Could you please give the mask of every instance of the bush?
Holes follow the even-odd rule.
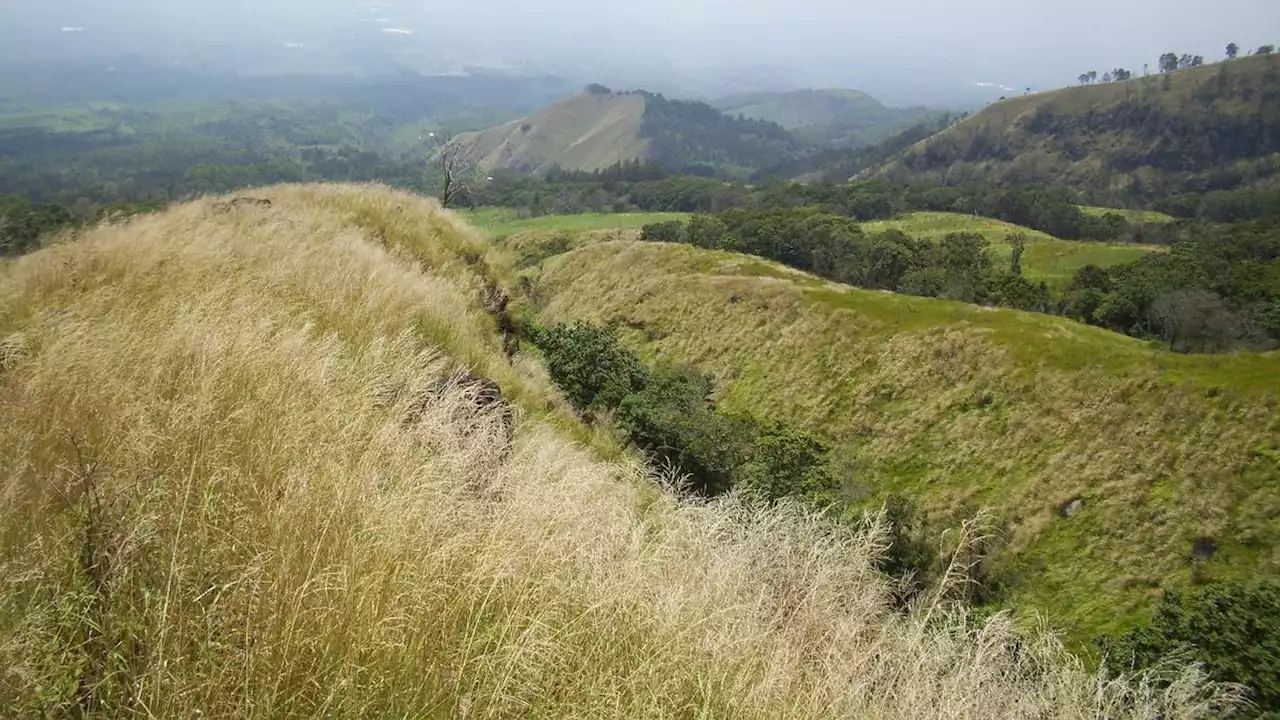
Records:
[[[533,330],[531,339],[542,349],[549,374],[575,407],[582,411],[616,408],[627,395],[643,387],[646,379],[646,371],[635,355],[619,344],[614,326],[596,326],[580,322],[573,325],[557,325],[548,330]]]
[[[658,368],[650,374],[643,388],[625,397],[618,408],[617,420],[628,440],[657,463],[677,469],[692,482],[692,490],[711,497],[731,489],[743,458],[744,434],[736,421],[715,412],[710,397],[712,386],[710,379],[693,370],[680,368]]]
[[[642,241],[677,243],[684,242],[684,223],[677,221],[664,222],[644,225],[640,236]]]
[[[1168,590],[1148,625],[1131,630],[1118,639],[1104,640],[1101,644],[1115,662],[1139,669],[1153,667],[1171,655],[1182,654],[1202,664],[1214,680],[1244,684],[1252,690],[1250,701],[1256,706],[1245,711],[1242,717],[1280,719],[1280,583],[1268,581],[1254,585],[1217,584],[1185,592]]]

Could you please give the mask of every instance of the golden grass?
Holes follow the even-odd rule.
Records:
[[[1007,527],[997,571],[1012,584],[1012,605],[1043,610],[1082,642],[1098,631],[1121,629],[1138,618],[1160,587],[1190,581],[1192,542],[1201,535],[1217,541],[1219,553],[1201,569],[1204,576],[1245,578],[1280,574],[1280,468],[1274,460],[1280,437],[1274,379],[1280,375],[1280,354],[1184,357],[1155,350],[1139,341],[1059,318],[843,287],[779,269],[770,276],[737,256],[680,246],[622,242],[583,247],[547,261],[534,288],[544,320],[618,321],[627,340],[650,358],[695,364],[716,376],[721,401],[730,408],[788,420],[838,443],[849,501],[862,504],[899,491],[921,500],[941,528],[989,507]],[[1076,498],[1085,500],[1085,510],[1067,519],[1058,510]]]
[[[631,462],[607,462],[564,439],[554,398],[530,361],[506,362],[490,320],[477,308],[472,287],[483,269],[467,230],[428,201],[378,188],[309,186],[264,190],[274,206],[218,212],[206,199],[7,263],[0,276],[0,468],[0,714],[183,717],[809,717],[980,718],[1209,717],[1231,696],[1188,671],[1169,689],[1087,673],[1048,636],[1017,639],[1006,616],[979,625],[939,600],[896,615],[872,566],[878,535],[843,533],[796,509],[756,510],[733,500],[691,504],[664,493]],[[507,447],[503,420],[447,378],[461,366],[499,381],[517,408],[513,445]]]

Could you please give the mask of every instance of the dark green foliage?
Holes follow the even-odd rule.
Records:
[[[646,368],[632,352],[621,345],[614,328],[579,323],[531,331],[531,340],[541,347],[550,376],[580,411],[614,411],[615,422],[627,440],[659,466],[672,468],[689,481],[689,490],[712,497],[739,485],[766,502],[790,496],[817,497],[828,493],[833,485],[827,466],[828,445],[814,436],[776,422],[763,422],[749,416],[725,414],[717,410],[711,398],[713,387],[710,378],[689,368],[669,367]]]
[[[1175,195],[1157,200],[1154,204],[1155,209],[1177,217],[1198,219],[1225,223],[1280,215],[1280,185],[1273,184],[1268,186],[1239,188],[1239,189]]]
[[[0,255],[14,255],[23,253],[35,248],[41,236],[55,231],[76,221],[70,210],[58,204],[34,206],[24,197],[0,195]]]
[[[583,323],[571,325],[558,325],[546,330],[533,330],[531,339],[542,349],[551,378],[562,390],[575,407],[585,411],[617,408],[626,396],[644,387],[648,372],[635,356],[618,342],[616,331],[612,326],[599,326]]]
[[[639,390],[623,398],[617,409],[617,421],[629,441],[660,465],[677,469],[690,480],[694,491],[709,496],[726,492],[734,483],[735,472],[742,459],[741,434],[732,420],[715,412],[710,397],[712,386],[710,379],[692,370],[677,368],[657,368]]]
[[[777,422],[761,422],[748,417],[737,417],[736,424],[740,443],[744,444],[743,461],[736,472],[736,482],[766,500],[771,501],[794,496],[820,498],[833,487],[834,483],[827,461],[830,447],[814,435]]]
[[[642,227],[641,241],[679,243],[684,241],[685,229],[685,224],[677,221],[666,222],[646,225]]]
[[[642,123],[641,135],[648,140],[652,158],[666,170],[701,175],[723,174],[746,177],[759,168],[775,166],[799,156],[802,146],[784,129],[775,123],[730,116],[704,103],[669,99],[662,96],[645,93],[646,107]]]
[[[897,581],[894,595],[896,604],[903,609],[923,589],[930,583],[938,560],[938,553],[934,545],[928,540],[922,516],[910,498],[895,493],[886,498],[884,506],[884,521],[887,527],[889,544],[879,563],[880,570]]]
[[[895,229],[868,236],[857,223],[843,216],[822,212],[812,207],[766,210],[732,210],[712,216],[696,216],[688,222],[646,226],[641,239],[683,242],[699,247],[757,255],[840,282],[873,289],[885,289],[926,296],[945,297],[969,302],[1003,304],[1024,309],[1045,311],[1052,305],[1047,286],[1031,284],[1020,276],[1009,276],[995,272],[984,236],[959,232],[945,237],[937,244],[911,238]]]
[[[1152,255],[1130,264],[1103,270],[1092,266],[1080,269],[1065,294],[1065,313],[1084,321],[1139,336],[1161,338],[1173,349],[1184,352],[1217,352],[1243,346],[1264,349],[1273,347],[1280,339],[1275,320],[1275,308],[1280,305],[1280,221],[1273,219],[1216,227],[1195,227],[1166,253]]]
[[[1118,639],[1102,641],[1112,663],[1140,668],[1153,666],[1172,655],[1180,655],[1201,663],[1214,680],[1244,684],[1250,688],[1253,707],[1245,709],[1241,717],[1280,719],[1280,584],[1267,580],[1255,585],[1219,584],[1183,591],[1167,590],[1151,621],[1144,626],[1131,630]]]

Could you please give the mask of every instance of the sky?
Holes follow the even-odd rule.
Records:
[[[291,68],[343,69],[372,58],[427,71],[446,71],[467,65],[521,67],[605,82],[686,82],[710,86],[724,82],[855,87],[902,102],[921,102],[969,87],[1000,94],[1014,88],[1046,88],[1069,84],[1080,72],[1126,67],[1136,72],[1168,50],[1220,58],[1228,41],[1249,49],[1265,43],[1280,43],[1280,0],[1078,0],[1068,4],[1031,0],[648,0],[641,2],[598,0],[469,0],[464,3],[417,0],[0,0],[0,62],[134,53],[183,61],[230,65],[246,71],[279,67],[279,58],[296,58]]]

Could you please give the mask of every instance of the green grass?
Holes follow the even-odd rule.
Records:
[[[1007,584],[1009,606],[1045,612],[1083,648],[1099,632],[1119,630],[1142,618],[1156,589],[1191,582],[1190,547],[1196,536],[1214,537],[1220,553],[1196,572],[1214,579],[1280,575],[1280,494],[1272,489],[1280,484],[1280,423],[1275,378],[1280,376],[1280,353],[1183,356],[1139,340],[1056,317],[845,287],[752,258],[673,245],[615,242],[586,245],[548,260],[533,278],[543,321],[617,321],[631,344],[650,360],[691,363],[714,375],[724,407],[785,420],[828,437],[848,459],[849,501],[874,503],[895,490],[916,497],[929,512],[935,533],[987,507],[1001,528],[995,570]],[[1067,520],[1057,510],[1077,497],[1086,500],[1085,511]]]
[[[516,211],[505,208],[485,208],[476,210],[462,210],[458,213],[471,224],[497,237],[537,231],[575,231],[621,229],[636,229],[652,223],[687,220],[690,216],[685,213],[619,213],[615,214],[591,213],[564,215],[554,215],[526,218],[519,217]]]
[[[1078,206],[1086,215],[1098,217],[1111,213],[1121,214],[1131,224],[1165,224],[1175,222],[1175,218],[1164,213],[1150,210],[1131,210],[1091,206]]]
[[[1009,236],[1018,232],[1024,233],[1030,241],[1023,258],[1023,272],[1030,280],[1043,281],[1052,287],[1060,288],[1068,284],[1078,269],[1090,264],[1106,267],[1133,262],[1148,254],[1161,251],[1160,247],[1128,243],[1104,243],[1062,240],[1032,229],[990,218],[953,213],[919,212],[905,215],[891,220],[866,223],[863,227],[868,232],[896,229],[914,237],[937,241],[949,233],[964,232],[981,234],[988,239],[995,262],[1006,267],[1011,260],[1012,248],[1008,241]]]

